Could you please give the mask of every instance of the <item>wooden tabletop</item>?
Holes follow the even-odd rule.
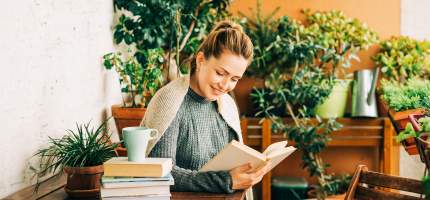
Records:
[[[34,200],[38,199],[43,200],[62,200],[71,199],[67,195],[63,187],[64,187],[66,180],[65,175],[60,177],[50,178],[42,183],[39,188],[37,193],[34,193],[34,186],[27,187],[3,199],[5,200]],[[205,193],[183,192],[172,192],[171,200],[195,200],[199,199],[222,200],[240,200],[244,199],[245,195],[245,191],[238,191],[232,194],[219,194]]]

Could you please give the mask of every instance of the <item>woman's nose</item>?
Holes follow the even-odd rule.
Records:
[[[228,92],[229,86],[229,82],[227,78],[224,78],[219,84],[220,89],[221,89],[226,92],[227,90]]]

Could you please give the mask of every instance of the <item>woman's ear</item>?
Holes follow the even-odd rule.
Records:
[[[202,53],[201,51],[197,53],[196,58],[196,67],[199,68],[201,64],[205,61],[205,57],[203,51]]]

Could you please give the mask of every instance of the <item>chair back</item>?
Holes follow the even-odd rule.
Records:
[[[423,200],[423,189],[421,181],[413,179],[393,176],[371,171],[364,165],[359,165],[356,170],[352,179],[344,200],[351,200],[355,199],[360,200],[380,199],[401,200]]]

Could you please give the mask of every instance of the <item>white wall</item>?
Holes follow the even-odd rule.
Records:
[[[46,145],[48,135],[56,137],[63,135],[65,129],[74,128],[75,122],[82,123],[92,119],[94,125],[98,125],[106,111],[110,113],[109,105],[120,102],[119,88],[115,75],[111,72],[106,72],[101,65],[101,56],[105,53],[113,51],[112,38],[112,0],[17,0],[4,3],[0,15],[0,87],[0,123],[1,127],[0,144],[0,199],[30,184],[29,174],[26,166],[29,159],[41,146]],[[428,24],[430,1],[425,0],[403,0],[401,7],[401,33],[419,39],[430,39],[430,24]],[[423,166],[416,157],[409,156],[402,150],[401,154],[400,175],[417,178],[422,178]]]
[[[56,137],[63,135],[65,129],[74,129],[75,122],[82,123],[92,119],[93,125],[99,125],[102,117],[111,104],[121,102],[118,83],[113,72],[106,72],[101,63],[101,58],[104,53],[113,51],[112,32],[113,2],[108,0],[19,0],[3,2],[0,14],[0,87],[0,122],[1,126],[0,145],[0,198],[16,191],[30,184],[26,166],[29,158],[34,154],[36,150],[47,143],[48,135]]]
[[[430,21],[429,23],[430,13],[428,9],[430,6],[430,1],[426,0],[401,0],[401,35],[409,36],[416,39],[423,40],[430,40]],[[424,171],[424,164],[420,160],[418,155],[412,156],[408,155],[405,150],[401,146],[400,159],[400,176],[408,177],[417,179],[421,179],[423,175]]]

